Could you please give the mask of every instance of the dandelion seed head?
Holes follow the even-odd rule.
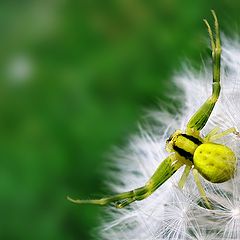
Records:
[[[240,207],[236,207],[238,208],[232,209],[231,213],[233,218],[238,219],[240,220]]]
[[[211,183],[201,177],[200,178],[207,195],[215,207],[211,211],[200,205],[200,195],[191,175],[182,191],[176,186],[184,169],[178,170],[174,175],[150,196],[142,201],[135,202],[124,209],[115,209],[111,207],[107,207],[105,212],[107,216],[103,219],[97,235],[97,239],[112,240],[112,239],[121,240],[203,240],[240,240],[240,170],[238,165],[236,175],[232,180],[218,184]],[[174,96],[174,101],[182,101],[182,110],[180,114],[173,115],[164,110],[148,112],[148,117],[152,118],[151,124],[139,126],[139,134],[131,138],[127,147],[122,149],[117,149],[114,153],[114,160],[108,163],[110,168],[109,177],[106,182],[113,192],[122,192],[134,189],[145,184],[159,165],[168,155],[165,149],[166,139],[177,129],[184,129],[189,119],[211,93],[211,83],[212,79],[211,62],[201,72],[197,72],[189,66],[185,66],[183,72],[176,75],[173,80],[183,92],[183,96]],[[204,136],[217,125],[222,131],[235,126],[240,131],[240,42],[224,38],[222,55],[221,76],[222,91],[218,101],[207,124],[200,133]],[[239,162],[240,156],[240,138],[232,134],[215,141],[228,146],[234,151]]]

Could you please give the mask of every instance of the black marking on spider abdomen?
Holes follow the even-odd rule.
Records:
[[[191,161],[193,161],[193,155],[189,152],[185,151],[184,149],[180,148],[175,145],[173,146],[174,152],[175,150],[178,154]]]
[[[194,143],[198,145],[201,145],[203,143],[197,138],[196,138],[193,136],[185,134],[181,134],[182,136],[188,139]]]

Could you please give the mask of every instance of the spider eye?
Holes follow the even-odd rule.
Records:
[[[166,141],[166,143],[168,143],[172,140],[173,136],[172,134]]]

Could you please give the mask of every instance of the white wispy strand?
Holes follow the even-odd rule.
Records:
[[[240,240],[240,169],[238,169],[236,177],[230,181],[220,184],[213,184],[201,178],[204,187],[208,196],[214,203],[214,210],[209,210],[199,205],[200,197],[192,176],[190,176],[183,190],[177,188],[177,183],[182,173],[182,168],[147,199],[133,203],[125,209],[117,209],[110,207],[105,207],[106,218],[99,229],[97,238],[107,240],[165,240],[169,239],[186,240],[212,240],[216,239],[233,240]],[[145,129],[141,128],[139,136],[133,136],[127,149],[117,151],[117,158],[112,163],[114,170],[109,173],[110,185],[113,192],[118,193],[130,190],[144,185],[159,165],[168,155],[165,149],[165,140],[177,129],[185,129],[187,122],[192,115],[211,94],[211,85],[212,79],[211,64],[209,61],[208,67],[199,73],[187,67],[181,75],[177,74],[174,80],[178,87],[182,89],[183,95],[177,100],[183,102],[182,114],[176,116],[164,111],[152,113],[154,125]],[[240,43],[224,38],[223,43],[221,74],[221,82],[222,90],[218,101],[209,120],[202,132],[203,136],[216,126],[224,130],[233,126],[240,130]],[[217,141],[230,147],[235,152],[239,162],[240,156],[240,139],[232,134]]]

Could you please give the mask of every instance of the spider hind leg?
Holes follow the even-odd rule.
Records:
[[[197,186],[198,190],[208,209],[212,209],[212,206],[208,199],[205,191],[200,180],[198,171],[196,170],[198,169],[193,169],[193,174],[195,182]]]
[[[193,166],[186,165],[186,166],[182,175],[179,181],[178,186],[181,190],[184,186],[186,182],[189,175],[190,171],[192,167]]]

